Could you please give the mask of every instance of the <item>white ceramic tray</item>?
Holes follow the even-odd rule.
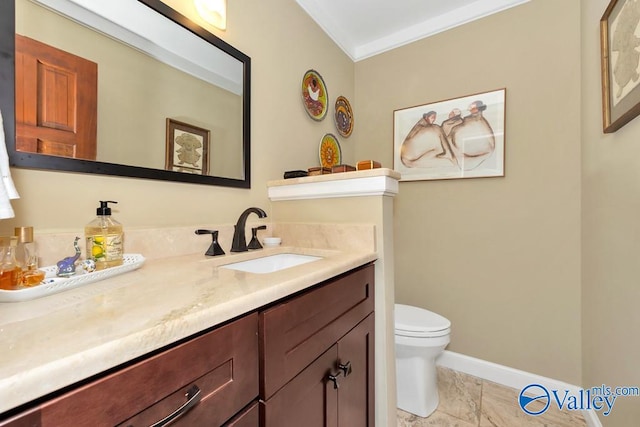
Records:
[[[42,284],[33,287],[15,290],[0,290],[0,302],[18,302],[30,300],[46,296],[98,281],[138,269],[144,262],[144,257],[139,254],[124,254],[122,265],[88,273],[82,272],[70,277],[65,278],[56,276],[56,266],[51,266],[40,268],[45,274],[45,279]],[[82,271],[80,266],[76,271]]]

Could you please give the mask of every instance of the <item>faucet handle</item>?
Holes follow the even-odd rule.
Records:
[[[224,255],[225,251],[221,247],[218,242],[218,230],[197,229],[194,233],[199,235],[204,234],[211,234],[212,238],[212,243],[208,249],[205,253],[206,256],[213,256]]]
[[[267,228],[266,225],[262,225],[257,227],[252,227],[252,238],[250,242],[247,247],[249,249],[261,249],[262,247],[257,237],[257,234],[258,230],[264,230]]]

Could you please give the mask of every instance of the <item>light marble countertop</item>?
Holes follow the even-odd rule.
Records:
[[[210,258],[200,254],[148,260],[140,269],[88,285],[31,301],[0,304],[0,413],[153,351],[206,329],[251,311],[376,259],[376,252],[276,247],[255,251]],[[268,274],[253,274],[219,267],[226,264],[277,253],[294,253],[321,256],[320,260]]]

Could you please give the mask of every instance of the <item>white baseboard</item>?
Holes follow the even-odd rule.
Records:
[[[441,366],[461,372],[506,386],[520,390],[530,384],[540,384],[549,389],[569,389],[572,393],[582,389],[580,387],[549,378],[501,365],[446,350],[436,359],[436,364]],[[584,410],[582,413],[588,427],[603,427],[595,411],[591,410]]]

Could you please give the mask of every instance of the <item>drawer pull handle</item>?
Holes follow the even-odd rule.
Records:
[[[351,374],[352,372],[352,366],[350,361],[349,361],[345,364],[339,363],[338,366],[339,369],[341,369],[345,378]]]
[[[187,401],[173,412],[164,418],[151,425],[150,427],[162,427],[168,425],[172,422],[186,413],[201,400],[201,390],[194,384],[185,394]]]
[[[332,374],[328,374],[327,379],[328,381],[332,381],[334,390],[339,388],[339,386],[338,377],[343,373],[340,371],[335,372],[337,373]]]

